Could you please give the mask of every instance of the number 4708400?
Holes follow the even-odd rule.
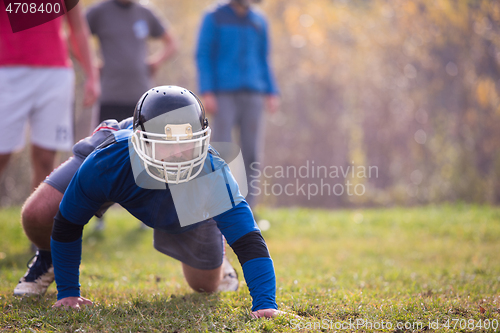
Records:
[[[37,3],[9,3],[6,9],[7,12],[16,14],[19,13],[58,13],[61,11],[61,7],[59,3],[42,3],[37,7]]]
[[[462,319],[458,319],[449,319],[444,323],[443,327],[450,329],[472,330],[471,331],[478,329],[488,329],[492,328],[495,332],[499,326],[499,321],[496,319],[491,320],[487,319],[483,320],[479,320],[469,319],[467,320],[463,318]]]

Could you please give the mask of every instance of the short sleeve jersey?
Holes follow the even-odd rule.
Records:
[[[101,102],[119,104],[134,104],[139,99],[143,92],[151,87],[151,79],[146,61],[147,57],[147,37],[159,38],[165,33],[166,27],[158,17],[149,9],[135,2],[125,5],[115,0],[107,0],[89,8],[86,15],[91,32],[98,37],[104,62],[101,74],[102,93]]]
[[[60,17],[29,29],[13,33],[6,10],[5,3],[0,0],[0,66],[22,66],[45,67],[71,67],[71,62],[68,54],[66,42],[62,29],[62,17]]]

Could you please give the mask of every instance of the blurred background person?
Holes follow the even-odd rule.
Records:
[[[206,12],[202,20],[197,43],[196,58],[200,93],[206,110],[212,117],[210,125],[213,129],[213,142],[232,142],[232,128],[238,126],[240,135],[240,145],[245,165],[247,180],[250,181],[258,168],[258,164],[251,164],[260,160],[263,132],[262,116],[265,101],[270,112],[275,112],[279,106],[278,91],[269,62],[269,45],[268,30],[266,18],[251,6],[260,0],[233,0],[217,5]],[[250,188],[246,200],[253,208],[255,204],[255,193]]]
[[[382,0],[371,1],[368,7],[361,3],[324,0],[266,1],[259,6],[266,14],[272,34],[272,58],[279,59],[273,67],[282,100],[281,109],[287,113],[277,112],[266,119],[265,148],[261,167],[270,166],[262,176],[260,202],[270,207],[285,206],[300,206],[332,208],[401,204],[410,205],[459,200],[482,203],[500,203],[500,118],[498,110],[500,98],[499,43],[500,29],[489,14],[498,12],[500,2],[488,1],[479,7],[465,4],[461,7],[442,7],[439,2],[398,1],[390,4]],[[159,0],[148,0],[158,8],[154,13],[168,17],[177,40],[183,40],[183,46],[175,60],[165,64],[155,78],[159,82],[173,82],[190,88],[196,84],[196,68],[193,64],[201,18],[200,8],[187,1],[172,2]],[[23,203],[30,191],[30,160],[27,151],[13,155],[0,187],[0,205],[4,207]],[[77,139],[89,133],[84,111],[77,108]],[[300,168],[308,166],[310,178],[314,164],[315,179],[302,179],[298,173]],[[309,196],[300,187],[305,184],[318,187],[318,194]],[[348,195],[347,181],[361,193],[366,189],[364,195]],[[161,41],[147,41],[156,51]],[[277,167],[284,167],[284,176],[279,173]]]
[[[88,23],[92,34],[98,36],[103,62],[101,73],[102,94],[100,102],[99,122],[109,119],[115,119],[119,121],[131,116],[137,101],[144,92],[152,86],[152,78],[163,62],[170,58],[177,50],[177,44],[167,27],[167,22],[162,20],[154,14],[152,10],[132,0],[106,0],[90,7],[86,14]],[[157,38],[162,41],[161,48],[148,58],[148,47],[147,43],[148,37]]]
[[[102,93],[99,104],[99,123],[109,119],[115,119],[120,121],[132,115],[137,101],[147,89],[153,86],[152,81],[153,77],[163,63],[177,51],[177,44],[169,29],[167,23],[154,14],[152,10],[132,0],[105,0],[88,8],[86,16],[92,34],[98,36],[103,62],[101,74]],[[149,37],[158,39],[162,41],[160,49],[148,58],[148,45],[147,41]],[[100,230],[104,228],[103,217],[97,220],[96,229]]]
[[[32,169],[33,176],[31,182],[32,191],[53,170],[56,150],[70,150],[74,143],[73,132],[74,73],[62,27],[62,17],[65,17],[69,26],[69,40],[72,52],[81,65],[86,77],[84,92],[84,106],[91,106],[101,94],[97,68],[94,64],[89,44],[89,29],[78,4],[65,15],[33,28],[14,33],[13,34],[3,1],[0,5],[0,114],[3,124],[3,129],[0,133],[0,174],[5,170],[12,152],[23,147],[25,138],[24,133],[25,127],[29,123],[30,133]]]

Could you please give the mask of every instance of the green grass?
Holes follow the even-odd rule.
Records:
[[[30,257],[29,245],[19,224],[19,209],[11,208],[0,211],[0,317],[0,331],[129,332],[156,331],[160,332],[209,331],[221,332],[260,331],[332,331],[342,323],[356,325],[338,332],[475,332],[496,330],[483,328],[486,320],[500,325],[500,209],[484,206],[446,205],[430,207],[331,211],[303,209],[259,209],[258,214],[271,222],[271,228],[263,233],[274,261],[277,275],[277,300],[281,309],[303,317],[300,322],[290,317],[253,320],[249,317],[251,300],[243,282],[238,292],[209,295],[192,293],[183,278],[179,263],[155,251],[152,246],[152,230],[139,230],[139,223],[122,210],[114,209],[107,214],[106,229],[99,233],[93,232],[93,221],[84,231],[84,250],[81,273],[82,295],[94,301],[95,305],[78,312],[51,309],[56,299],[55,286],[51,286],[45,297],[17,298],[12,296],[13,288],[26,269],[26,263]],[[241,268],[230,251],[230,258],[242,278]]]

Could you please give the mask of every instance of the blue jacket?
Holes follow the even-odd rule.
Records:
[[[229,4],[223,4],[208,12],[204,16],[200,30],[196,53],[200,93],[213,92],[227,92],[241,90],[247,90],[276,95],[278,91],[268,61],[268,31],[266,19],[259,13],[251,9],[245,17],[239,17]]]

